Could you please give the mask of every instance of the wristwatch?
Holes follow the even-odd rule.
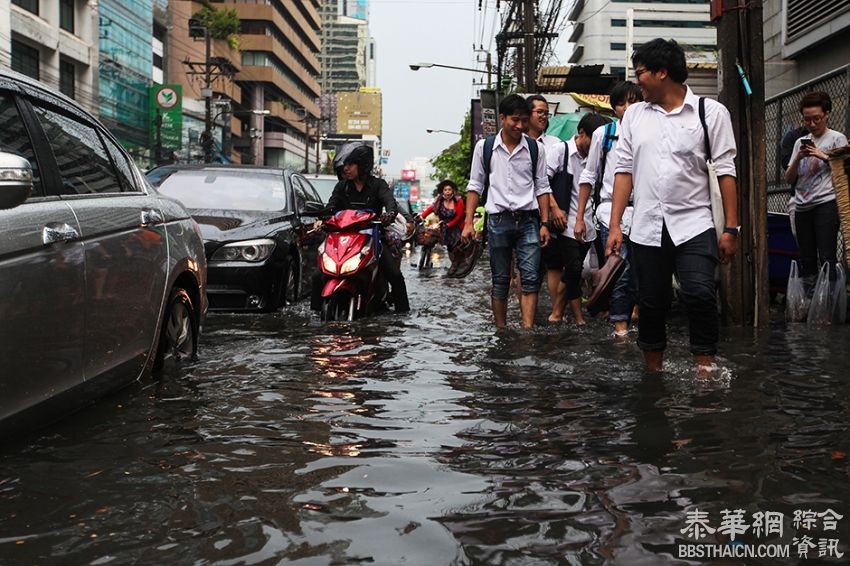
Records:
[[[740,226],[732,227],[727,227],[724,227],[723,232],[725,234],[730,234],[736,237],[740,236],[739,235],[740,230]]]

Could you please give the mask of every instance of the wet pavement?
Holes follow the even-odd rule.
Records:
[[[287,312],[261,316],[210,314],[204,329],[199,362],[106,399],[55,426],[0,449],[0,563],[5,564],[515,564],[678,564],[676,545],[685,541],[686,511],[708,511],[716,528],[724,508],[785,513],[784,544],[796,536],[790,520],[796,510],[847,512],[848,483],[850,327],[815,329],[778,322],[758,336],[750,329],[724,329],[719,378],[699,381],[691,367],[683,321],[677,321],[664,375],[646,375],[633,340],[616,344],[606,323],[594,319],[582,330],[568,324],[494,333],[490,324],[487,270],[481,266],[464,280],[445,279],[445,257],[437,256],[434,269],[424,274],[405,267],[414,313],[408,316],[385,315],[349,324],[322,325],[303,302]],[[843,552],[850,541],[847,517],[834,532],[811,531],[810,536],[838,538]],[[749,559],[751,564],[795,563],[791,560]],[[701,541],[727,541],[718,532]]]

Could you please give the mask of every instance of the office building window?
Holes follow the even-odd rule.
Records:
[[[40,79],[39,68],[39,50],[13,39],[11,42],[11,68],[16,71],[36,79]]]
[[[624,51],[626,47],[626,43],[610,43],[610,49],[613,51]]]
[[[76,69],[72,62],[62,59],[59,64],[60,76],[60,91],[71,98],[75,98]]]
[[[74,6],[75,0],[60,0],[60,21],[59,23],[61,28],[71,33],[75,33],[75,13]]]
[[[16,5],[34,14],[39,15],[39,0],[12,0],[12,4]]]
[[[713,23],[709,21],[669,20],[645,19],[634,19],[634,27],[676,28],[711,28],[715,27]],[[627,24],[626,19],[611,19],[611,27],[626,27]]]

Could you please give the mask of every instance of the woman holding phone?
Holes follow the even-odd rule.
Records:
[[[824,92],[812,92],[805,95],[800,103],[801,116],[808,133],[795,142],[790,163],[785,173],[785,181],[795,186],[794,202],[796,207],[795,224],[801,263],[801,272],[811,289],[820,264],[824,262],[830,263],[830,279],[834,278],[839,220],[835,194],[827,153],[834,148],[846,146],[848,142],[845,135],[827,127],[832,105],[830,97]]]

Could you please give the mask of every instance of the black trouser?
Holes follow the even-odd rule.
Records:
[[[591,242],[580,242],[572,238],[561,236],[559,238],[563,240],[561,244],[564,256],[564,272],[562,276],[562,281],[565,285],[566,289],[565,299],[569,301],[581,297],[581,279],[585,258],[591,246]]]
[[[680,287],[680,298],[687,312],[689,322],[690,350],[694,355],[715,355],[719,334],[719,320],[716,297],[715,268],[719,262],[716,232],[710,229],[677,246],[673,244],[665,226],[663,226],[661,247],[639,245],[631,241],[631,249],[637,276],[640,309],[638,343],[643,351],[663,351],[666,347],[666,318],[672,295],[672,274],[676,273]]]
[[[825,261],[829,263],[830,280],[835,278],[835,267],[837,252],[837,236],[839,228],[839,219],[836,201],[832,200],[818,205],[808,210],[795,212],[795,221],[796,235],[800,253],[801,269],[801,275],[809,279],[808,284],[812,285],[820,267]]]
[[[381,254],[379,260],[379,267],[380,273],[386,280],[390,286],[396,312],[407,312],[410,310],[405,281],[403,276],[399,268],[393,260],[392,255],[384,244],[382,247],[384,253]],[[322,291],[325,281],[325,276],[319,268],[312,276],[311,287],[311,310],[321,310],[322,306]]]

